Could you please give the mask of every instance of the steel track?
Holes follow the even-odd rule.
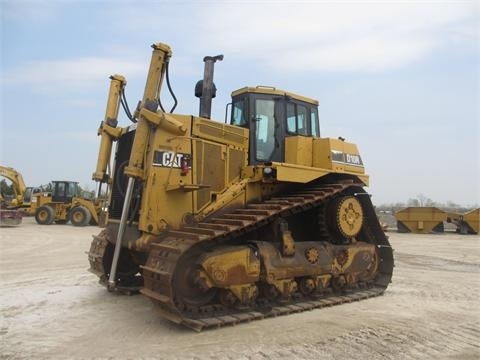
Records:
[[[243,310],[230,309],[218,304],[198,306],[185,305],[175,298],[175,273],[181,260],[190,253],[202,253],[203,249],[227,243],[273,221],[278,218],[285,217],[320,206],[333,197],[351,189],[356,189],[361,185],[352,183],[342,183],[329,185],[319,185],[288,195],[276,197],[259,204],[251,204],[246,207],[200,223],[195,227],[186,227],[178,231],[171,231],[157,243],[152,244],[148,259],[143,268],[144,286],[140,291],[156,304],[161,315],[172,321],[189,327],[197,331],[207,328],[223,326],[334,305],[364,299],[382,294],[390,281],[393,267],[393,259],[392,250],[385,235],[380,227],[372,206],[366,211],[365,216],[371,237],[378,248],[380,258],[379,273],[373,283],[368,285],[369,289],[351,290],[342,294],[323,294],[318,300],[314,297],[299,299],[293,299],[287,304],[276,305],[268,308],[257,307]]]

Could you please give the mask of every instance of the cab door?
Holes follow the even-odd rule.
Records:
[[[283,140],[284,136],[283,115],[283,102],[280,98],[256,96],[252,104],[252,116],[250,122],[250,137],[251,141],[250,152],[250,163],[255,164],[267,162],[282,162],[284,159],[284,144]]]

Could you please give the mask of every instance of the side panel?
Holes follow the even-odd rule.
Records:
[[[328,138],[315,138],[313,141],[313,167],[333,170],[333,172],[360,174],[365,174],[363,163],[357,147],[355,144],[349,143],[338,139]]]
[[[227,146],[200,139],[195,139],[194,144],[195,174],[197,182],[206,187],[196,191],[196,204],[195,209],[197,211],[209,202],[212,192],[219,192],[224,189],[227,181],[226,179],[227,159],[225,155],[227,151]]]
[[[285,163],[274,163],[277,171],[277,180],[282,181],[304,183],[311,181],[329,174],[340,174],[353,175],[357,177],[366,185],[368,185],[368,175],[366,175],[363,163],[356,144],[346,142],[339,139],[327,138],[321,138],[301,136],[290,136],[285,139]]]
[[[300,165],[312,167],[312,155],[313,137],[297,136],[291,136],[285,138],[285,162],[287,163]]]
[[[239,179],[243,168],[247,165],[248,151],[248,129],[238,127],[200,118],[194,118],[192,127],[193,143],[193,157],[195,166],[193,170],[194,178],[194,182],[199,185],[200,189],[194,193],[195,209],[196,214],[203,208],[211,202],[215,200],[216,195],[222,192],[235,181]]]

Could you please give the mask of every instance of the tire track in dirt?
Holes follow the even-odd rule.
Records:
[[[397,251],[395,253],[395,261],[403,262],[409,265],[422,268],[425,268],[429,270],[438,270],[452,272],[477,273],[480,273],[480,264],[463,261],[447,259],[445,258],[427,255],[418,255],[408,254]]]
[[[474,322],[439,328],[433,322],[431,326],[420,326],[412,330],[410,321],[396,323],[392,326],[366,327],[359,330],[353,331],[341,336],[311,344],[286,345],[280,349],[261,350],[249,354],[244,352],[243,356],[247,359],[326,359],[353,358],[384,359],[443,359],[460,354],[473,359],[480,355],[480,345],[478,341],[480,334],[480,322]],[[222,354],[218,353],[213,356],[213,359]],[[229,359],[236,359],[232,355]]]

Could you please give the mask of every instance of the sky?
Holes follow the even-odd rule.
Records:
[[[203,77],[203,57],[224,54],[224,60],[215,64],[217,96],[214,100],[212,118],[223,122],[231,92],[245,86],[267,85],[319,99],[321,137],[342,137],[358,145],[370,182],[368,190],[375,205],[405,202],[420,195],[441,203],[452,202],[465,206],[480,205],[480,1],[256,1],[201,0],[151,1],[0,0],[0,164],[19,170],[28,186],[36,186],[61,179],[78,181],[83,188],[95,190],[95,183],[90,179],[96,167],[99,143],[96,131],[105,114],[110,74],[122,74],[127,78],[126,97],[132,110],[142,97],[153,43],[167,43],[174,53],[170,62],[170,81],[179,103],[175,113],[198,115],[199,103],[194,94],[195,83]],[[173,102],[167,91],[162,91],[162,101],[168,110]],[[122,111],[119,124],[126,127],[130,122]]]

